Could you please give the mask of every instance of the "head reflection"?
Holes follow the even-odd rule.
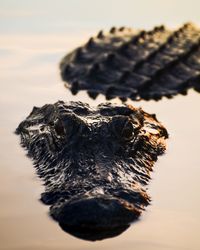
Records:
[[[59,224],[63,231],[64,231],[76,237],[81,239],[90,241],[103,240],[103,239],[115,237],[119,235],[129,228],[131,226],[129,225],[122,225],[118,227],[102,228],[96,228],[78,227],[69,226],[63,223],[59,223]]]

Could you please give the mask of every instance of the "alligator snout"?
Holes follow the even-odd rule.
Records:
[[[64,203],[59,207],[52,207],[50,211],[51,216],[57,221],[63,230],[84,239],[95,240],[115,236],[121,233],[129,227],[130,223],[136,220],[139,216],[141,212],[133,205],[123,200],[117,198],[106,196],[101,196],[97,197],[87,197],[80,199],[75,200]]]
[[[106,229],[107,228],[116,227],[128,224],[138,218],[140,212],[134,205],[129,203],[124,200],[120,200],[120,199],[108,196],[100,196],[98,197],[90,197],[69,201],[63,204],[59,208],[53,206],[50,212],[53,218],[59,222],[66,225],[73,227],[79,227],[79,226],[87,228],[102,228]]]

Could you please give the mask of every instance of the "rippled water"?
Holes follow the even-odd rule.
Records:
[[[116,6],[113,1],[103,2],[93,7],[96,14],[90,9],[92,2],[87,0],[85,6],[79,1],[70,1],[67,5],[63,0],[57,5],[49,0],[49,13],[45,8],[44,3],[30,1],[30,7],[26,2],[22,1],[1,1],[2,6],[0,19],[5,22],[0,24],[1,31],[0,42],[0,84],[1,88],[0,97],[1,124],[0,131],[1,136],[0,147],[0,249],[14,250],[29,249],[59,250],[64,249],[146,249],[150,250],[161,249],[200,249],[200,241],[199,237],[200,227],[200,191],[200,159],[199,155],[200,143],[200,95],[191,90],[187,97],[179,96],[171,100],[164,100],[160,102],[148,102],[130,103],[137,106],[142,106],[147,112],[156,113],[158,118],[167,128],[170,134],[167,153],[158,159],[149,189],[152,199],[152,203],[143,214],[140,220],[121,235],[115,238],[93,243],[77,239],[63,232],[47,215],[48,207],[41,204],[38,200],[43,189],[41,181],[37,179],[31,160],[26,157],[25,152],[19,145],[19,138],[13,133],[19,122],[27,116],[34,105],[39,106],[59,100],[80,100],[95,105],[106,100],[100,95],[95,102],[89,98],[84,91],[73,97],[64,87],[59,74],[58,63],[63,55],[83,42],[100,27],[109,27],[113,23],[139,27],[153,25],[157,23],[165,22],[174,25],[193,18],[198,22],[197,2],[186,6],[180,11],[181,1],[177,1],[173,10],[171,1],[165,6],[159,6],[160,10],[156,16],[152,13],[159,1],[153,1],[154,5],[145,7],[145,1],[138,5],[134,6],[133,1],[124,1]],[[149,21],[137,13],[145,8],[144,15],[148,14]],[[123,2],[128,4],[122,12]],[[136,15],[131,15],[130,7]],[[167,6],[170,12],[164,12]],[[113,12],[107,11],[108,6]],[[114,102],[120,102],[116,98]]]

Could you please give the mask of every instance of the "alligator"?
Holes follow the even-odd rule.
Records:
[[[151,30],[137,30],[130,28],[122,27],[118,28],[112,27],[107,34],[101,30],[95,37],[91,37],[86,44],[77,48],[65,56],[60,63],[60,67],[62,79],[66,82],[66,86],[71,90],[72,94],[76,94],[80,90],[86,90],[91,98],[95,99],[100,94],[105,95],[107,100],[118,97],[123,101],[128,99],[137,100],[159,100],[163,97],[171,98],[178,94],[186,95],[189,88],[193,88],[200,93],[200,29],[191,23],[186,23],[177,30],[172,30],[168,29],[164,26],[158,26]]]
[[[41,201],[45,204],[50,205],[50,214],[53,219],[58,222],[62,229],[80,238],[94,241],[118,235],[126,229],[130,224],[138,219],[141,213],[150,202],[150,198],[145,188],[150,179],[150,173],[158,156],[164,153],[166,147],[165,142],[168,137],[168,132],[158,120],[154,114],[148,114],[140,108],[136,108],[130,105],[105,103],[101,104],[96,107],[91,107],[87,104],[80,102],[67,102],[59,101],[54,104],[47,104],[41,107],[34,107],[29,116],[19,124],[16,133],[20,135],[22,146],[26,148],[28,156],[32,158],[37,174],[43,181],[45,188],[45,192],[41,194]]]

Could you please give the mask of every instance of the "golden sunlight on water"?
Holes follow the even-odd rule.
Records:
[[[50,31],[38,34],[24,31],[16,35],[12,31],[0,35],[0,65],[1,70],[0,79],[1,90],[0,95],[1,129],[0,152],[0,196],[1,200],[0,209],[0,250],[21,250],[25,249],[36,250],[42,249],[46,250],[77,249],[135,249],[140,250],[171,249],[181,249],[195,250],[200,249],[200,241],[199,237],[200,227],[200,197],[199,193],[200,187],[200,160],[199,156],[200,142],[200,118],[199,114],[200,102],[200,95],[191,90],[188,96],[179,96],[171,100],[164,100],[160,102],[152,102],[129,103],[141,107],[148,112],[157,114],[158,119],[162,121],[168,129],[170,136],[167,153],[157,161],[149,188],[149,193],[152,198],[152,203],[144,213],[139,221],[118,237],[95,243],[80,240],[63,232],[47,215],[48,207],[41,204],[38,200],[43,189],[41,182],[37,178],[30,159],[26,158],[26,154],[19,144],[19,138],[13,133],[19,122],[27,116],[34,106],[40,106],[46,103],[52,103],[58,100],[80,100],[95,105],[106,100],[100,95],[96,101],[91,100],[83,91],[76,96],[72,96],[64,87],[59,75],[58,62],[66,53],[83,42],[92,34],[96,32],[101,24],[96,17],[95,25],[84,29],[83,24],[79,23],[81,32],[72,31],[55,33]],[[179,14],[171,13],[168,17],[162,10],[160,1],[154,1],[150,11],[156,11],[153,7],[160,6],[160,12],[158,12],[158,22],[152,13],[150,21],[139,18],[136,10],[142,10],[147,2],[142,1],[140,5],[135,5],[135,23],[134,17],[130,15],[130,11],[126,8],[128,18],[124,18],[130,27],[136,23],[137,27],[152,25],[163,22],[180,25],[187,18],[192,19],[192,14],[188,15],[187,9],[182,10],[183,19]],[[181,1],[172,2],[178,9],[182,5]],[[195,21],[198,22],[197,9],[193,8]],[[112,22],[117,21],[115,15],[111,13]],[[103,2],[101,8],[106,9],[107,2]],[[60,23],[64,22],[61,9]],[[171,5],[171,0],[167,10],[172,10]],[[3,13],[7,18],[10,12]],[[146,8],[144,13],[149,13]],[[69,0],[69,6],[73,5]],[[103,17],[107,17],[106,11]],[[20,12],[20,19],[21,15],[25,12]],[[10,28],[8,20],[6,23]],[[130,4],[131,1],[124,1]],[[174,19],[169,20],[173,15]],[[115,102],[120,102],[116,98]]]

